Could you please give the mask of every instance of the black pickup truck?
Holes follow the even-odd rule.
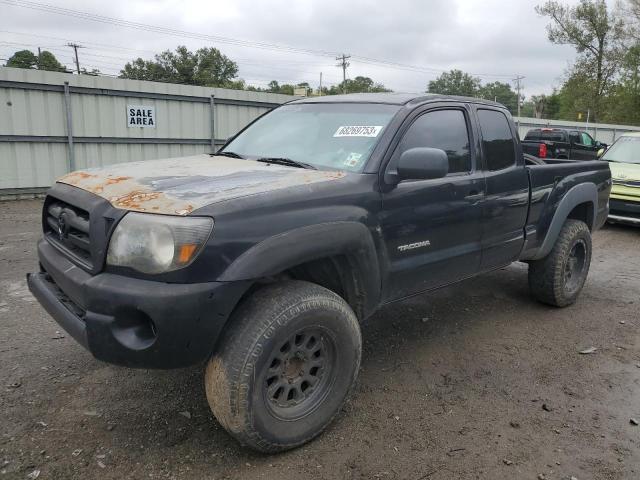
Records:
[[[587,133],[583,131],[554,128],[538,128],[529,130],[521,144],[524,153],[533,155],[539,158],[548,159],[594,160],[598,158],[599,152],[606,150],[607,145],[595,140]]]
[[[130,367],[175,368],[206,362],[205,381],[207,399],[217,419],[238,441],[261,451],[274,452],[298,446],[318,435],[338,412],[358,374],[361,352],[360,326],[378,307],[520,261],[528,262],[531,296],[558,308],[574,303],[587,277],[592,253],[591,233],[606,221],[611,177],[607,162],[552,161],[527,166],[511,115],[502,105],[482,100],[434,95],[364,94],[295,100],[259,118],[230,140],[217,154],[123,164],[75,172],[61,178],[48,192],[42,212],[43,238],[38,244],[40,271],[27,276],[30,290],[56,321],[99,360]]]

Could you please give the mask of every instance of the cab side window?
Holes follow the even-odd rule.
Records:
[[[588,134],[584,132],[582,132],[581,135],[581,143],[586,146],[593,146],[594,144],[594,142],[591,136]]]
[[[571,133],[570,131],[570,143],[575,144],[581,144],[581,141],[580,134],[581,133],[572,131]]]
[[[465,115],[462,110],[436,110],[424,114],[417,118],[405,133],[396,150],[392,163],[396,162],[404,151],[414,148],[428,147],[440,149],[445,151],[449,160],[449,173],[466,173],[471,171],[472,167],[469,135]]]
[[[516,164],[515,144],[513,134],[506,116],[501,112],[493,110],[479,109],[478,115],[482,137],[482,146],[488,170],[493,171],[501,170],[512,166]]]

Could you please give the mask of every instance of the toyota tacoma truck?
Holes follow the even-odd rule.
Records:
[[[526,164],[511,116],[502,105],[482,100],[434,95],[358,94],[295,100],[260,117],[228,141],[216,154],[120,164],[74,172],[59,179],[46,195],[42,215],[43,238],[38,242],[39,272],[28,275],[28,287],[53,318],[98,360],[129,367],[168,369],[203,364],[206,396],[216,419],[243,444],[268,453],[296,447],[317,436],[338,413],[356,378],[361,360],[361,323],[382,306],[520,261],[527,262],[530,289],[535,299],[560,308],[574,303],[586,280],[592,254],[591,234],[607,220],[611,177],[608,163],[549,160],[544,164]]]

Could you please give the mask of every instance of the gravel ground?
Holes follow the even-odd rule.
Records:
[[[362,367],[355,392],[333,425],[317,441],[295,451],[273,456],[258,455],[238,446],[213,419],[205,399],[201,367],[172,371],[129,370],[100,363],[61,330],[28,293],[24,274],[37,268],[35,243],[39,236],[40,201],[0,202],[0,478],[81,479],[92,478],[279,479],[503,479],[640,479],[640,428],[630,422],[640,418],[640,229],[609,225],[595,235],[592,271],[577,304],[563,310],[534,303],[528,295],[526,265],[518,264],[384,309],[363,326],[364,349]],[[578,353],[591,347],[597,349],[591,354]]]

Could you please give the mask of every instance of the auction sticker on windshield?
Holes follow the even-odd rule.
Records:
[[[333,137],[377,137],[380,132],[383,128],[383,126],[340,126],[334,134]]]

